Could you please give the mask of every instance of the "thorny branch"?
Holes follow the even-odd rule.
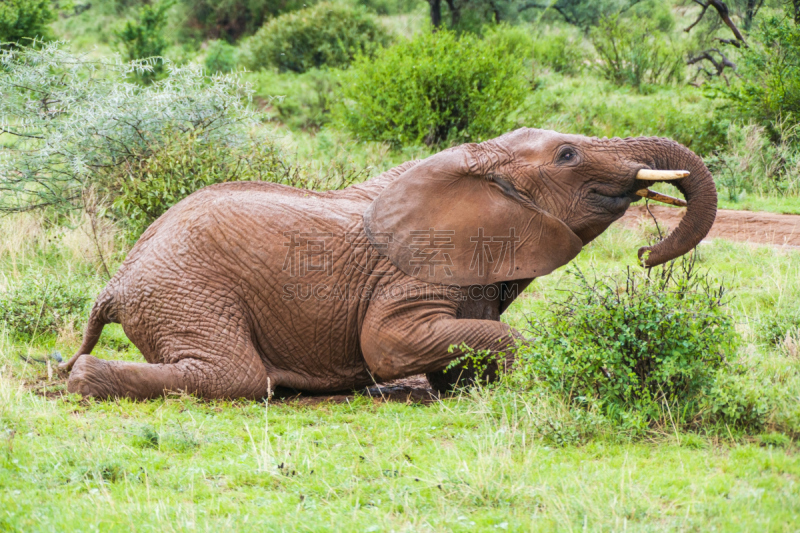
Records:
[[[688,32],[702,20],[708,9],[708,7],[713,7],[717,12],[720,18],[723,22],[732,32],[736,38],[744,48],[748,46],[743,36],[730,17],[730,12],[728,7],[722,0],[708,0],[704,2],[700,0],[693,0],[693,2],[701,6],[702,10],[697,19],[688,27],[683,31]]]

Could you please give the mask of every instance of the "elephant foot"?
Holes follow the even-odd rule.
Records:
[[[70,372],[67,387],[68,392],[81,394],[85,397],[92,397],[102,399],[113,397],[117,386],[112,366],[113,362],[101,360],[91,355],[83,355],[76,359]]]

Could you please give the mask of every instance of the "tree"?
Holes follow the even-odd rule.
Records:
[[[50,36],[49,24],[57,18],[50,0],[2,0],[0,4],[0,42],[17,42],[23,39],[46,38]]]
[[[167,23],[167,12],[174,4],[174,0],[166,0],[156,4],[142,6],[137,21],[128,21],[122,30],[115,33],[119,45],[124,53],[125,58],[130,61],[149,59],[152,65],[152,69],[139,73],[140,80],[148,84],[163,73],[164,62],[161,56],[168,46],[167,40],[164,35],[164,29]]]

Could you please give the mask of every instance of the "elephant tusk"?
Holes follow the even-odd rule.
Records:
[[[685,170],[662,170],[640,169],[637,174],[636,179],[650,181],[667,181],[681,179],[689,176],[690,172]]]
[[[656,201],[680,207],[685,207],[688,205],[686,201],[682,199],[677,198],[646,189],[642,189],[635,192],[636,195]]]

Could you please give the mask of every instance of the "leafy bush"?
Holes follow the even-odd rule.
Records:
[[[261,27],[267,19],[305,6],[308,2],[293,0],[182,0],[181,5],[186,21],[185,26],[191,36],[199,40],[212,39],[218,39],[233,42],[242,37],[253,33]]]
[[[130,61],[150,58],[152,69],[136,72],[143,82],[151,82],[162,74],[164,69],[164,62],[161,56],[168,45],[164,32],[167,21],[167,11],[174,5],[174,0],[166,0],[152,5],[146,4],[140,10],[137,21],[128,21],[122,30],[115,33],[118,44],[123,51],[126,59]]]
[[[557,72],[573,75],[578,73],[583,69],[587,54],[583,48],[580,40],[565,33],[555,33],[557,34],[543,35],[536,39],[534,43],[532,56],[535,64],[540,67],[547,67]]]
[[[546,73],[537,78],[537,90],[532,92],[519,116],[520,122],[528,126],[601,137],[654,136],[670,137],[701,154],[709,154],[725,142],[729,122],[720,119],[715,110],[715,103],[703,97],[701,91],[692,87],[666,88],[647,94],[621,89],[606,80],[596,78],[587,73],[575,78]]]
[[[273,119],[287,125],[292,129],[317,130],[330,121],[330,114],[334,99],[335,91],[339,88],[341,71],[334,69],[311,69],[302,74],[288,73],[279,74],[273,71],[261,71],[250,75],[259,96],[269,102],[268,114]]]
[[[763,314],[758,324],[758,337],[764,342],[774,346],[778,346],[785,342],[787,337],[800,339],[800,309],[784,309],[779,311]]]
[[[42,335],[55,334],[67,324],[83,319],[90,299],[85,283],[77,279],[62,279],[51,276],[38,276],[29,274],[15,283],[5,292],[0,292],[0,321],[16,334],[28,338]]]
[[[227,73],[233,71],[236,67],[238,63],[238,52],[236,48],[225,41],[217,40],[211,43],[208,47],[204,64],[207,71],[212,74],[217,73]]]
[[[99,62],[68,53],[54,43],[39,49],[24,48],[0,51],[0,64],[5,71],[0,78],[0,116],[8,120],[2,127],[10,140],[0,154],[0,211],[21,211],[39,208],[55,209],[62,212],[83,209],[92,190],[112,202],[120,190],[114,186],[121,169],[135,165],[134,159],[146,158],[178,133],[191,133],[198,142],[209,145],[219,143],[223,146],[245,145],[250,142],[246,128],[254,119],[243,98],[249,96],[249,89],[236,78],[228,76],[205,77],[199,67],[171,68],[164,79],[147,86],[126,82],[130,72],[146,68],[141,63]]]
[[[117,218],[123,221],[134,237],[138,237],[146,228],[173,205],[196,190],[211,184],[235,181],[255,181],[268,180],[275,181],[287,173],[276,147],[270,142],[251,142],[244,145],[205,142],[198,132],[191,131],[186,133],[176,132],[175,136],[167,134],[159,146],[151,146],[141,153],[134,153],[118,170],[114,180],[107,183],[106,188],[120,190],[113,204],[113,211]]]
[[[698,412],[700,395],[713,385],[717,370],[733,351],[735,335],[732,318],[726,313],[723,303],[724,289],[720,286],[715,288],[709,278],[696,272],[692,261],[685,260],[649,272],[630,268],[621,284],[612,279],[588,279],[576,267],[571,271],[577,283],[576,289],[566,299],[550,303],[546,311],[532,320],[531,326],[535,339],[522,345],[517,355],[516,377],[524,382],[543,379],[547,387],[567,397],[572,404],[597,407],[610,419],[637,426],[659,419],[668,411],[676,421],[684,422]]]
[[[749,48],[740,49],[741,58],[738,64],[739,80],[732,88],[719,84],[717,88],[719,92],[731,98],[741,114],[770,127],[773,123],[800,118],[800,27],[785,18],[771,17],[761,22],[751,38]]]
[[[250,68],[254,70],[273,66],[282,71],[304,72],[312,68],[348,66],[356,55],[371,55],[381,46],[388,44],[389,37],[387,32],[374,17],[363,9],[328,3],[322,3],[312,7],[283,15],[272,20],[259,30],[248,42]]]
[[[0,5],[0,42],[16,42],[22,39],[46,38],[52,34],[48,25],[57,18],[51,0],[4,0]]]
[[[487,43],[469,34],[458,37],[452,32],[441,30],[435,33],[419,33],[412,39],[378,52],[374,61],[362,56],[343,77],[340,103],[333,109],[336,120],[349,131],[366,140],[384,141],[396,146],[424,143],[430,146],[446,142],[478,141],[504,133],[514,125],[509,114],[521,105],[528,90],[528,83],[522,75],[522,59],[510,52],[508,46]]]
[[[408,13],[414,11],[420,4],[419,0],[358,0],[357,3],[378,14],[379,15],[396,15]]]
[[[776,132],[777,140],[773,142],[764,127],[755,124],[741,125],[733,122],[728,129],[727,145],[715,151],[706,159],[706,163],[715,176],[719,191],[725,191],[729,201],[739,202],[747,193],[756,193],[764,195],[800,195],[800,131],[797,125],[790,125],[784,122],[774,124],[772,129]]]
[[[664,34],[657,30],[649,19],[632,18],[623,20],[618,16],[602,18],[597,27],[591,30],[590,37],[600,59],[598,70],[603,76],[619,85],[627,84],[639,89],[646,85],[661,84],[679,80],[683,74],[684,64],[681,52]]]

